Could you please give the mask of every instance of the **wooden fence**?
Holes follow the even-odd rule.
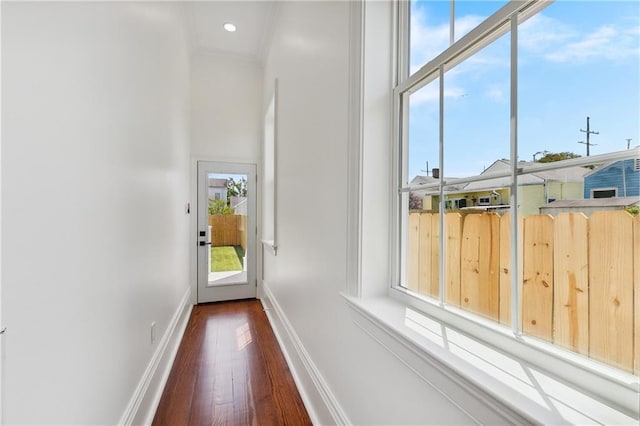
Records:
[[[246,252],[246,243],[247,239],[246,226],[246,215],[209,215],[208,223],[211,227],[211,238],[212,246],[216,247],[223,246],[241,246]]]
[[[601,211],[587,217],[580,213],[563,213],[554,218],[548,215],[532,215],[519,219],[519,250],[521,329],[525,334],[537,337],[627,371],[640,375],[640,216],[632,216],[625,211]],[[452,212],[445,215],[445,302],[505,324],[511,325],[511,272],[510,258],[511,214],[479,213],[463,214]],[[407,266],[408,285],[411,290],[434,297],[439,297],[439,213],[412,212],[409,216]]]

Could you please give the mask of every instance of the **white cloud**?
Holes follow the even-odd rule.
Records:
[[[558,20],[539,13],[520,25],[519,30],[519,47],[533,53],[543,53],[555,46],[565,43],[573,37],[577,36],[577,32]]]
[[[590,34],[582,35],[578,41],[571,42],[545,55],[545,58],[553,62],[578,62],[582,63],[597,59],[616,60],[624,59],[628,57],[637,56],[640,52],[638,45],[637,38],[632,35],[625,34],[626,30],[621,31],[612,25],[606,25],[598,28]]]
[[[446,22],[432,23],[428,22],[428,18],[424,10],[419,9],[412,12],[411,19],[411,38],[410,42],[411,60],[410,69],[414,72],[429,61],[433,59],[444,50],[449,47],[450,33],[449,19],[447,18]],[[485,17],[474,15],[468,15],[455,19],[455,30],[456,40],[474,28],[485,19]]]
[[[600,60],[617,60],[637,56],[640,52],[638,41],[639,27],[624,27],[612,24],[603,25],[589,32],[581,32],[559,20],[540,13],[527,21],[520,26],[519,44],[523,52],[544,58],[548,61],[560,63],[569,62],[577,62],[582,63]]]
[[[420,10],[415,10],[411,16],[411,38],[410,42],[411,60],[411,65],[412,71],[419,68],[449,46],[449,22],[435,25],[429,25],[424,11]]]
[[[506,91],[501,88],[497,87],[492,87],[487,89],[484,95],[489,99],[496,102],[504,103],[504,102],[508,101],[508,93],[504,92]]]
[[[482,22],[486,17],[475,15],[468,15],[455,19],[455,40],[458,40],[468,33]]]

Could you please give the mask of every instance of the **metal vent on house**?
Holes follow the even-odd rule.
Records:
[[[634,171],[640,171],[640,158],[636,158],[635,160],[634,158]]]

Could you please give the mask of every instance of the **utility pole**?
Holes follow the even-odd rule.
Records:
[[[587,148],[586,155],[590,157],[590,146],[595,146],[598,144],[594,144],[590,143],[590,134],[599,134],[599,132],[593,131],[590,130],[590,119],[591,118],[587,117],[587,128],[586,130],[580,129],[580,131],[586,133],[586,142],[582,141],[580,141],[577,143],[585,144]]]
[[[422,172],[426,172],[428,177],[429,175],[429,164],[427,160],[426,162],[426,170],[421,170]]]
[[[630,149],[631,140],[633,139],[629,138],[628,138],[626,139],[627,143],[627,150]]]

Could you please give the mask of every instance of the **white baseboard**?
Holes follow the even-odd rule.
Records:
[[[261,300],[272,328],[275,334],[305,406],[314,425],[325,425],[329,424],[342,425],[347,425],[351,423],[334,395],[307,352],[277,300],[271,291],[267,282],[263,282],[263,296]]]
[[[193,306],[191,302],[191,288],[188,287],[162,338],[158,343],[157,348],[144,373],[127,407],[120,420],[118,425],[150,425],[152,422],[170,372],[190,315]]]

